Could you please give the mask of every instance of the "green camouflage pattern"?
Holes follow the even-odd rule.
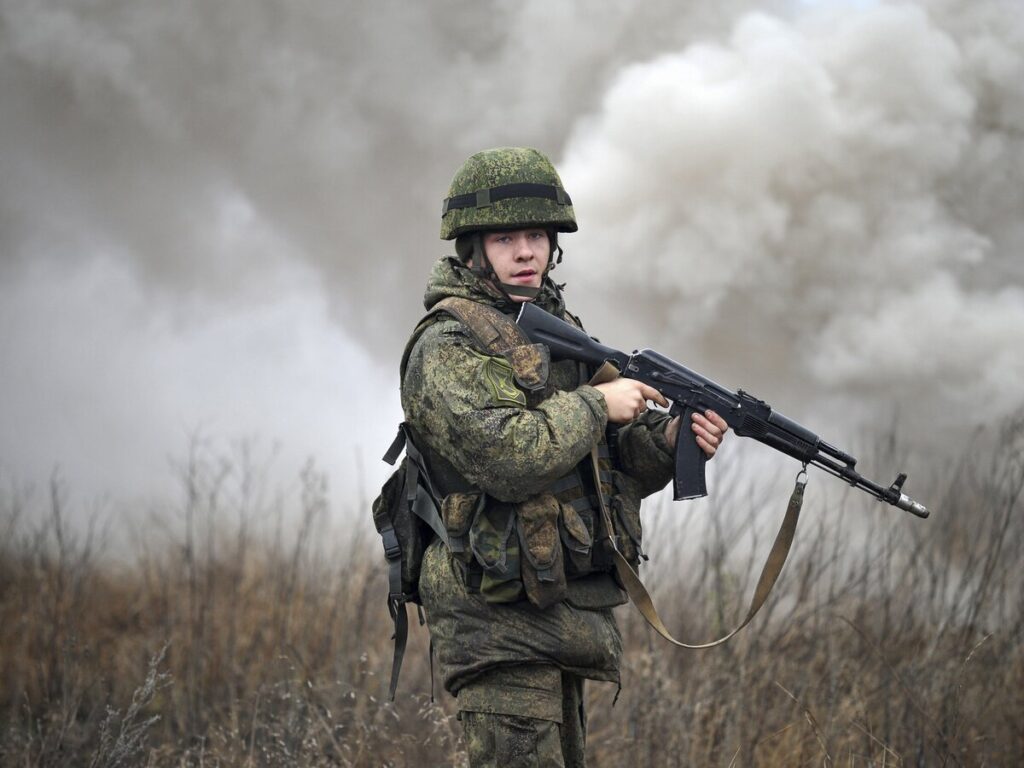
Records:
[[[462,712],[462,720],[470,768],[562,768],[567,765],[563,757],[560,735],[561,727],[552,721],[533,718],[472,712]]]
[[[593,386],[577,387],[578,375],[575,362],[552,363],[549,383],[571,383],[565,390],[557,389],[529,408],[509,401],[503,388],[494,388],[494,372],[507,362],[502,358],[480,354],[468,330],[454,319],[443,319],[424,329],[409,356],[402,387],[402,402],[406,418],[432,451],[445,457],[470,484],[500,501],[521,502],[546,488],[580,462],[603,435],[608,419],[603,397]],[[472,272],[454,259],[442,259],[435,267],[428,293],[429,308],[446,295],[459,295],[489,304],[495,303]],[[544,302],[553,307],[560,303],[549,280],[542,289]],[[506,384],[517,387],[510,378]]]
[[[465,550],[458,559],[437,540],[427,549],[418,583],[445,689],[454,694],[481,675],[497,668],[543,663],[580,677],[617,681],[622,640],[608,606],[620,603],[621,593],[608,573],[569,581],[569,597],[542,610],[521,596],[519,583],[509,584],[510,558],[523,559],[513,521],[501,512],[542,492],[585,458],[606,432],[607,412],[601,392],[581,382],[581,369],[572,361],[552,361],[546,391],[534,394],[520,390],[528,403],[513,402],[491,383],[486,354],[475,347],[471,334],[460,322],[443,316],[420,333],[409,354],[402,385],[402,400],[407,422],[417,436],[420,449],[463,479],[470,497],[455,508],[450,502],[447,522],[462,533],[480,490],[489,496],[485,508],[497,543],[506,531],[508,548],[501,554],[497,544],[476,543],[491,548],[482,558],[495,564],[486,587],[491,593],[467,591],[464,580]],[[616,432],[620,471],[639,512],[639,498],[663,487],[672,478],[672,451],[663,438],[667,415],[650,411]],[[427,310],[449,295],[501,307],[501,303],[469,269],[453,257],[435,262],[424,298]],[[534,302],[557,316],[566,316],[562,295],[549,279]],[[487,601],[501,595],[511,596],[515,602]]]
[[[518,665],[553,664],[561,670],[586,678],[605,681],[618,681],[622,639],[610,609],[588,610],[576,608],[564,601],[541,611],[527,600],[498,604],[488,602],[482,593],[471,593],[465,587],[459,566],[440,540],[435,540],[425,551],[420,578],[420,594],[443,684],[450,693],[459,694],[462,688],[491,670]]]
[[[496,669],[461,690],[459,695],[460,717],[463,723],[470,765],[503,768],[510,766],[585,766],[586,719],[583,704],[583,679],[548,665],[521,665]]]
[[[498,201],[481,208],[474,207],[453,209],[442,215],[440,238],[448,241],[470,231],[531,227],[549,225],[562,232],[574,232],[578,229],[572,205],[559,204],[556,200],[540,198],[512,198]],[[466,161],[456,174],[449,189],[448,197],[472,193],[514,183],[534,183],[562,187],[561,180],[549,159],[535,148],[505,147],[486,150],[475,154]]]
[[[620,471],[627,476],[638,501],[662,489],[672,479],[675,469],[674,453],[676,448],[667,442],[664,431],[670,418],[662,412],[649,410],[633,421],[618,430],[618,455]],[[683,424],[680,429],[689,431],[688,425]]]
[[[477,712],[543,719],[561,724],[563,707],[562,684],[563,673],[555,666],[548,664],[520,664],[513,666],[497,667],[484,673],[462,688],[458,695],[459,710],[463,712]]]

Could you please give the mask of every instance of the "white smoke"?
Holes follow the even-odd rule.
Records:
[[[649,3],[642,13],[618,4],[595,9],[582,2],[483,3],[458,0],[419,4],[387,0],[371,3],[306,0],[280,7],[233,0],[213,4],[191,0],[168,5],[154,0],[124,4],[0,0],[0,86],[4,173],[0,180],[1,242],[6,262],[88,257],[99,244],[120,250],[149,286],[168,293],[199,292],[218,301],[239,296],[239,282],[261,284],[267,248],[224,247],[218,238],[218,212],[226,200],[239,200],[291,250],[289,257],[315,266],[335,297],[331,311],[351,329],[377,325],[390,345],[398,345],[419,312],[418,300],[429,264],[447,248],[438,241],[440,204],[455,168],[468,154],[485,146],[533,143],[555,153],[576,116],[594,105],[605,82],[638,52],[678,47],[749,2],[710,3],[681,13],[672,2]],[[401,292],[400,323],[395,319],[395,289]]]
[[[788,20],[754,13],[741,19],[727,38],[652,58],[622,70],[594,116],[579,125],[568,145],[561,171],[579,213],[581,232],[572,243],[572,282],[617,311],[601,313],[607,340],[661,347],[735,384],[746,384],[794,415],[812,410],[808,402],[856,408],[875,425],[895,412],[918,432],[928,426],[961,428],[1003,417],[1024,405],[1024,282],[1020,259],[1024,240],[1024,10],[1018,2],[982,2],[964,6],[897,3],[814,7]]]
[[[1022,372],[1013,344],[1022,331],[1024,118],[1021,12],[1019,2],[929,3],[652,2],[644,4],[451,0],[429,3],[304,0],[284,6],[243,3],[0,0],[0,424],[0,469],[38,480],[60,461],[75,488],[148,488],[195,424],[227,436],[256,433],[281,440],[297,460],[311,452],[350,479],[354,443],[374,465],[398,419],[396,359],[415,319],[429,264],[449,247],[437,240],[439,205],[455,168],[472,151],[505,144],[535,145],[558,159],[582,229],[566,239],[568,296],[592,329],[616,345],[654,344],[731,385],[745,384],[797,418],[804,398],[820,403],[825,390],[868,411],[902,405],[902,418],[965,424],[997,417],[1013,407]]]
[[[34,264],[14,290],[0,286],[0,358],[17,364],[5,368],[0,481],[43,482],[54,467],[71,493],[76,511],[106,490],[117,501],[132,501],[136,515],[148,509],[154,500],[178,502],[185,492],[177,472],[193,442],[204,458],[238,464],[241,444],[249,444],[255,463],[268,464],[267,491],[295,489],[300,468],[310,460],[329,477],[340,510],[354,509],[385,476],[386,467],[377,460],[401,415],[396,397],[383,397],[377,383],[389,381],[390,366],[375,360],[330,322],[327,304],[317,296],[312,275],[296,269],[279,270],[274,297],[213,315],[199,303],[183,302],[175,312],[154,311],[132,274],[114,259],[79,265]]]
[[[455,169],[468,154],[488,145],[531,144],[556,154],[577,115],[592,108],[615,71],[642,52],[669,50],[724,27],[749,1],[706,3],[682,11],[670,0],[643,5],[445,0],[428,4],[307,0],[281,5],[244,2],[97,2],[0,0],[0,355],[0,476],[42,482],[58,463],[75,494],[163,492],[169,454],[181,454],[194,427],[223,442],[252,433],[284,444],[286,476],[306,454],[315,454],[346,494],[362,479],[371,487],[384,467],[378,460],[398,421],[397,363],[405,337],[422,311],[420,300],[430,263],[450,247],[438,240],[440,202]],[[352,459],[358,448],[367,459],[361,471]]]

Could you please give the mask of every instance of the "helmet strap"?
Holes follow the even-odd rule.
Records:
[[[500,289],[504,293],[511,299],[509,294],[527,298],[531,300],[535,299],[541,291],[540,287],[514,285],[505,283],[498,283]]]
[[[549,228],[548,234],[550,245],[550,250],[548,263],[544,273],[545,276],[561,264],[564,251],[558,243],[558,231],[554,228]]]

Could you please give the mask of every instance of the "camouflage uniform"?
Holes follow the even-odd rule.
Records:
[[[663,487],[673,475],[672,452],[664,437],[667,416],[649,411],[630,423],[609,431],[603,395],[585,383],[590,374],[569,361],[552,362],[546,391],[534,394],[519,387],[506,359],[484,353],[460,321],[443,314],[421,332],[410,349],[402,385],[402,401],[408,425],[442,490],[483,494],[481,508],[506,513],[511,527],[518,510],[573,471],[608,434],[615,451],[607,489],[627,530],[614,531],[624,547],[632,546],[632,560],[639,554],[639,499]],[[470,575],[480,569],[470,556],[457,557],[436,538],[424,555],[419,587],[445,689],[457,697],[472,765],[584,765],[583,678],[618,682],[622,640],[610,609],[626,601],[609,568],[569,575],[566,597],[542,609],[525,598],[517,567],[507,579],[499,567],[484,572],[481,583],[469,585]],[[494,306],[511,314],[516,308],[458,259],[448,257],[435,262],[424,300],[428,310],[445,297],[455,296]],[[546,278],[535,303],[559,317],[568,317],[559,290]],[[528,560],[514,533],[502,541],[501,566]],[[476,530],[475,553],[486,560],[489,530]],[[574,555],[555,543],[568,571]]]

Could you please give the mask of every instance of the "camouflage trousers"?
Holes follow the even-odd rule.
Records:
[[[586,721],[583,698],[583,678],[560,670],[555,666],[534,664],[504,667],[493,670],[467,685],[459,692],[458,700],[471,768],[585,768]]]
[[[464,687],[499,669],[547,665],[578,676],[601,681],[618,682],[622,646],[621,637],[610,609],[583,610],[564,602],[539,610],[526,601],[507,604],[488,604],[480,594],[467,591],[452,557],[443,544],[436,539],[425,551],[420,577],[419,588],[444,688],[459,697]],[[559,689],[559,677],[545,684],[548,691]]]
[[[456,696],[469,750],[471,768],[486,766],[584,766],[585,722],[583,698],[583,679],[618,682],[622,648],[621,637],[610,609],[581,609],[564,602],[540,611],[526,601],[508,604],[488,604],[480,594],[469,592],[447,548],[437,539],[425,551],[420,577],[419,588],[445,690]]]

